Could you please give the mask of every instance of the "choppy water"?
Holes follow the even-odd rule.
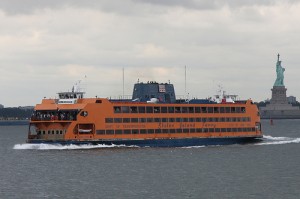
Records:
[[[66,146],[41,144],[25,144],[27,126],[21,125],[0,126],[0,198],[128,198],[132,199],[149,198],[278,198],[300,198],[300,120],[275,120],[272,127],[266,119],[263,123],[264,137],[262,142],[254,144],[223,146],[172,148],[147,148],[94,145],[79,146],[72,145]]]

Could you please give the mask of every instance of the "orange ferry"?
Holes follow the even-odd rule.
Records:
[[[232,101],[223,96],[218,103],[204,99],[180,100],[176,99],[173,85],[169,83],[163,83],[149,82],[145,83],[139,82],[134,85],[133,95],[131,100],[120,99],[116,100],[104,98],[84,98],[84,93],[77,88],[73,88],[71,92],[62,92],[58,93],[58,99],[43,99],[41,104],[36,104],[29,126],[27,143],[84,144],[127,145],[157,147],[215,145],[246,143],[255,141],[259,141],[262,136],[260,118],[257,106],[250,100],[240,101]]]

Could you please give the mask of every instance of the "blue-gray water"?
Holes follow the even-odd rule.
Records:
[[[300,198],[300,120],[275,120],[272,127],[266,119],[262,122],[265,136],[264,141],[259,144],[202,147],[180,148],[123,148],[113,147],[81,148],[77,149],[73,146],[64,147],[45,145],[34,145],[24,144],[26,137],[27,125],[16,125],[0,126],[0,198],[128,198],[132,199],[149,198],[241,198]]]

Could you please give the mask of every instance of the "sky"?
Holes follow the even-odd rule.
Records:
[[[23,106],[32,106],[40,102],[44,97],[55,98],[57,92],[70,90],[77,81],[81,80],[87,97],[117,97],[123,94],[123,68],[124,70],[124,95],[131,95],[134,83],[152,81],[165,83],[169,81],[174,84],[177,95],[182,96],[186,92],[191,97],[205,98],[215,95],[220,85],[229,94],[238,94],[240,99],[252,99],[257,102],[271,98],[271,90],[276,78],[276,64],[278,52],[285,70],[285,84],[288,96],[292,95],[300,99],[299,83],[300,67],[300,1],[294,0],[285,1],[273,0],[168,0],[53,0],[49,1],[37,0],[10,0],[0,2],[0,103],[6,107]]]

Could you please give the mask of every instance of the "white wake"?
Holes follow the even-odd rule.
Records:
[[[287,144],[296,143],[300,143],[300,138],[281,137],[275,137],[268,135],[264,135],[262,140],[264,141],[256,144],[257,145],[270,145]]]
[[[92,145],[87,144],[81,145],[76,145],[72,144],[68,145],[54,144],[29,144],[25,143],[27,144],[18,144],[14,145],[13,149],[22,150],[72,150],[89,149],[108,148],[129,147],[124,145],[102,145],[104,144]],[[130,147],[136,147],[134,146],[128,146]]]

